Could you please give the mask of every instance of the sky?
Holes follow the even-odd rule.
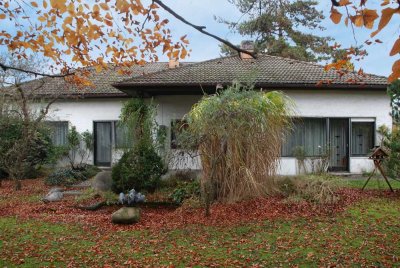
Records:
[[[227,39],[233,43],[239,44],[243,37],[233,32],[225,25],[217,22],[213,16],[221,17],[233,21],[238,21],[241,17],[241,13],[231,4],[226,0],[164,0],[165,3],[171,7],[179,14],[194,24],[199,25],[206,26],[208,31],[221,37]],[[398,58],[388,56],[393,44],[400,33],[399,26],[399,20],[394,19],[379,35],[373,39],[380,38],[384,43],[365,47],[369,55],[361,62],[355,63],[357,69],[362,68],[365,72],[375,74],[387,76],[391,73],[391,67],[393,63]],[[173,18],[172,16],[163,12],[159,13],[170,20],[170,28],[174,35],[181,36],[186,34],[190,42],[191,56],[186,61],[201,61],[214,58],[219,57],[219,42],[198,32],[194,29]],[[346,27],[343,22],[336,26],[329,18],[329,13],[331,6],[331,2],[327,0],[321,0],[318,6],[319,9],[324,11],[326,19],[321,24],[328,29],[317,34],[324,36],[331,36],[343,47],[348,47],[356,45],[356,39],[358,45],[363,44],[368,38],[371,31],[356,28],[354,37],[351,27]],[[161,58],[166,61],[166,56]]]
[[[164,0],[165,5],[166,4],[189,21],[197,25],[206,26],[207,30],[212,33],[230,41],[235,44],[239,44],[244,39],[249,38],[243,37],[229,29],[225,24],[218,23],[214,17],[220,17],[230,21],[237,21],[245,19],[235,6],[229,3],[228,0]],[[357,69],[361,68],[368,73],[388,76],[391,72],[391,66],[399,57],[390,57],[389,53],[395,41],[399,37],[400,31],[400,16],[394,16],[389,25],[376,37],[384,42],[381,44],[376,44],[365,47],[369,54],[363,61],[354,63]],[[219,42],[180,22],[171,15],[160,9],[159,13],[162,19],[166,18],[170,20],[169,26],[175,39],[180,37],[186,35],[190,42],[189,47],[192,51],[189,58],[185,61],[202,61],[219,57],[220,55]],[[343,22],[336,26],[329,18],[329,13],[331,6],[331,0],[320,0],[317,8],[324,11],[325,19],[322,24],[327,30],[315,33],[322,36],[332,36],[343,48],[363,44],[369,37],[371,30],[356,28],[354,37],[351,27],[346,27]],[[380,1],[368,1],[369,8],[376,8],[382,10],[379,6]],[[0,29],[14,27],[6,22],[8,21],[3,21]],[[165,61],[169,59],[165,56],[161,56],[160,60]],[[143,0],[144,4],[150,3],[150,0]],[[0,48],[0,55],[5,49]],[[379,22],[375,21],[375,28]]]

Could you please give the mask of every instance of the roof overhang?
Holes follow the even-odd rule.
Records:
[[[135,97],[141,96],[144,97],[149,97],[161,95],[195,95],[212,94],[216,92],[217,88],[221,86],[224,87],[231,85],[232,83],[205,84],[197,85],[171,84],[163,85],[150,83],[143,85],[119,84],[114,84],[113,86],[130,96]],[[313,84],[291,84],[270,83],[266,84],[255,84],[255,88],[269,90],[355,90],[382,91],[386,91],[388,85],[377,85],[355,84],[331,84],[329,85],[325,84],[321,85]]]

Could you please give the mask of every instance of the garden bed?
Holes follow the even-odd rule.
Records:
[[[398,198],[400,194],[387,191],[375,190],[362,191],[355,188],[343,188],[338,191],[340,201],[333,205],[319,205],[304,201],[289,202],[283,197],[260,198],[233,204],[214,204],[211,208],[211,216],[205,217],[203,208],[182,207],[178,208],[165,206],[142,206],[142,219],[138,224],[127,226],[117,226],[110,223],[110,216],[113,211],[117,210],[118,206],[107,206],[95,211],[87,211],[76,208],[75,197],[69,196],[58,202],[45,204],[39,200],[50,188],[44,185],[41,179],[23,181],[23,191],[14,192],[10,181],[4,181],[3,186],[0,190],[0,217],[16,217],[20,219],[37,219],[51,223],[72,223],[84,226],[105,229],[137,230],[146,229],[171,229],[188,225],[221,226],[233,226],[246,223],[277,219],[284,220],[299,218],[307,218],[319,216],[333,216],[343,211],[349,206],[361,200],[378,197]]]

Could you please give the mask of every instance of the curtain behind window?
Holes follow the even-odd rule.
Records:
[[[132,135],[130,135],[128,127],[124,125],[119,123],[120,122],[115,122],[115,126],[114,124],[115,130],[115,147],[118,149],[130,148],[133,146]]]
[[[51,132],[51,139],[54,145],[59,146],[66,145],[67,143],[68,126],[68,122],[63,122],[59,121],[61,122],[46,122],[50,128]]]
[[[371,149],[374,147],[374,122],[353,122],[352,125],[352,133],[351,137],[352,141],[351,151],[352,155],[359,156],[364,156],[369,154]]]
[[[293,130],[287,137],[282,148],[282,156],[293,156],[293,151],[295,147],[301,146],[305,150],[306,156],[317,156],[321,155],[324,151],[327,145],[327,132],[326,119],[320,118],[300,118],[295,121]]]

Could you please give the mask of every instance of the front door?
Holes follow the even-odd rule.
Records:
[[[332,171],[348,171],[349,163],[349,119],[335,118],[329,118],[329,133],[330,155],[330,162],[329,169]]]
[[[94,135],[95,139],[94,152],[94,162],[96,166],[100,166],[107,167],[111,166],[112,158],[112,122],[94,122]]]

